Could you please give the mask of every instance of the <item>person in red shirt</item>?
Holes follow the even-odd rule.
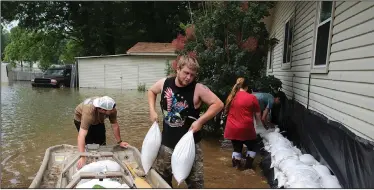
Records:
[[[231,140],[234,150],[232,156],[232,161],[233,167],[237,167],[239,169],[241,166],[243,144],[247,145],[247,152],[245,158],[245,162],[244,169],[251,169],[256,152],[253,151],[256,145],[256,133],[254,125],[254,114],[259,120],[261,116],[261,112],[259,102],[255,96],[247,92],[249,80],[245,78],[238,78],[231,92],[226,101],[225,110],[224,110],[227,115],[227,119],[224,134],[225,139]]]

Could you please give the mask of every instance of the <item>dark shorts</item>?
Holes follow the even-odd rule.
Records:
[[[256,146],[258,142],[258,140],[256,139],[254,140],[241,141],[237,140],[231,140],[233,146],[234,152],[242,153],[243,149],[243,145],[244,143],[247,147],[247,150],[250,151],[256,152]]]
[[[106,133],[105,124],[103,123],[101,124],[95,125],[91,125],[88,130],[88,132],[85,139],[85,144],[93,144],[106,145]],[[74,120],[74,123],[78,132],[79,132],[80,128],[81,122]]]
[[[156,159],[153,165],[153,167],[157,173],[159,173],[170,186],[172,187],[172,176],[171,159],[173,151],[173,149],[163,145],[161,145]],[[199,189],[204,188],[204,175],[203,156],[201,147],[200,143],[195,144],[196,150],[195,160],[193,166],[189,175],[185,181],[188,187],[188,188]]]

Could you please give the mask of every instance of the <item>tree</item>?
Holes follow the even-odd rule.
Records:
[[[68,40],[65,45],[63,49],[62,50],[61,54],[59,58],[62,63],[67,64],[73,64],[75,61],[75,57],[80,56],[82,55],[83,49],[81,45],[79,42],[72,40]]]
[[[63,37],[58,33],[51,31],[48,33],[41,31],[35,31],[29,30],[19,27],[15,27],[11,29],[10,37],[11,41],[6,47],[4,52],[5,56],[4,60],[11,62],[11,63],[20,62],[23,68],[23,62],[28,62],[31,64],[28,66],[32,67],[32,64],[39,60],[40,63],[40,68],[45,71],[51,64],[55,64],[59,63],[59,57],[65,44],[63,42]]]
[[[1,25],[1,60],[4,60],[4,56],[5,56],[4,52],[5,48],[10,42],[10,33],[8,31],[4,29],[3,25]]]
[[[189,23],[185,27],[182,23],[181,27],[185,29],[184,34],[179,34],[176,39],[172,42],[176,48],[179,55],[189,54],[191,56],[196,56],[199,62],[201,69],[199,75],[199,81],[206,84],[213,91],[223,100],[224,100],[234,84],[237,78],[243,76],[249,77],[253,82],[257,79],[261,77],[261,74],[264,69],[268,47],[273,45],[278,41],[275,39],[270,39],[264,23],[260,20],[269,15],[269,9],[275,4],[272,2],[234,2],[202,2],[200,9],[194,11],[193,24]]]
[[[170,41],[181,30],[177,27],[180,22],[185,22],[190,18],[186,8],[187,3],[182,1],[167,2],[149,1],[142,2],[122,1],[65,1],[16,1],[14,2],[2,2],[2,18],[6,21],[19,20],[19,26],[30,29],[41,30],[47,32],[59,32],[64,35],[67,40],[73,40],[82,47],[82,56],[123,53],[139,41],[158,42],[163,42]],[[191,4],[193,7],[196,3]]]

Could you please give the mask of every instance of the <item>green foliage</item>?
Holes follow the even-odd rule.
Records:
[[[106,188],[100,185],[97,184],[92,187],[94,189],[104,189]]]
[[[145,84],[140,83],[139,85],[138,83],[138,87],[137,90],[141,92],[144,92],[146,89],[146,84],[144,83]]]
[[[81,44],[80,43],[80,42],[73,40],[68,40],[66,44],[63,48],[61,54],[59,58],[61,62],[62,62],[65,64],[73,64],[75,61],[75,57],[82,55],[83,49]]]
[[[270,76],[264,76],[256,80],[251,84],[253,84],[252,88],[254,91],[270,93],[273,94],[282,89],[282,83],[280,79],[276,78],[272,75],[268,75]]]
[[[1,25],[1,60],[3,60],[5,55],[4,52],[5,48],[10,42],[10,33],[8,31],[4,29],[3,25]]]
[[[82,48],[81,54],[85,56],[97,55],[122,54],[136,43],[141,41],[152,42],[166,42],[171,41],[176,34],[182,30],[178,27],[180,22],[185,22],[190,18],[186,8],[188,2],[180,1],[165,2],[155,1],[67,1],[4,1],[1,7],[1,18],[6,21],[19,20],[19,26],[29,29],[34,29],[46,32],[58,32],[67,39],[75,40]],[[61,59],[71,61],[69,54]],[[191,2],[192,7],[197,3]]]
[[[165,65],[165,75],[168,76],[172,74],[174,72],[172,68],[171,63],[169,63],[169,60],[166,60]]]
[[[277,39],[270,39],[264,23],[260,19],[270,15],[268,11],[274,4],[274,2],[244,2],[228,1],[226,2],[212,2],[208,5],[202,6],[205,8],[194,11],[194,20],[193,27],[181,24],[180,27],[185,29],[185,36],[179,36],[173,42],[177,49],[178,55],[191,54],[196,54],[200,65],[199,81],[205,84],[223,100],[225,99],[238,77],[247,77],[254,81],[260,78],[265,65],[266,57],[269,47],[277,44]]]
[[[48,33],[41,31],[30,30],[23,28],[19,27],[15,27],[11,29],[10,37],[11,41],[6,47],[4,53],[5,57],[4,59],[12,63],[25,61],[30,63],[30,67],[32,67],[32,64],[39,60],[40,64],[40,68],[44,71],[52,64],[59,64],[59,56],[61,53],[62,47],[64,47],[63,38],[59,33],[53,32],[48,32]]]
[[[199,75],[198,81],[206,85],[224,102],[227,96],[230,92],[238,77],[247,77],[252,81],[251,88],[257,88],[261,90],[268,91],[281,87],[280,81],[272,77],[265,77],[264,74],[268,49],[278,43],[278,39],[270,38],[265,25],[261,20],[270,14],[268,10],[274,6],[274,2],[248,2],[226,1],[224,2],[201,2],[201,8],[194,11],[193,23],[185,24],[180,24],[180,28],[184,29],[184,35],[180,35],[173,41],[173,45],[176,47],[178,55],[188,55],[197,57],[200,67]],[[222,135],[222,127],[216,119],[208,121],[205,125],[204,131],[210,135]],[[204,105],[200,110],[204,112],[208,109]]]

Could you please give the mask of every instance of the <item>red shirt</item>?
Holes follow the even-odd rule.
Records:
[[[256,133],[253,120],[254,115],[256,112],[260,112],[260,107],[257,98],[253,95],[243,91],[238,91],[232,101],[227,118],[226,125],[224,133],[224,138],[231,140],[238,140],[243,141],[256,139]]]

